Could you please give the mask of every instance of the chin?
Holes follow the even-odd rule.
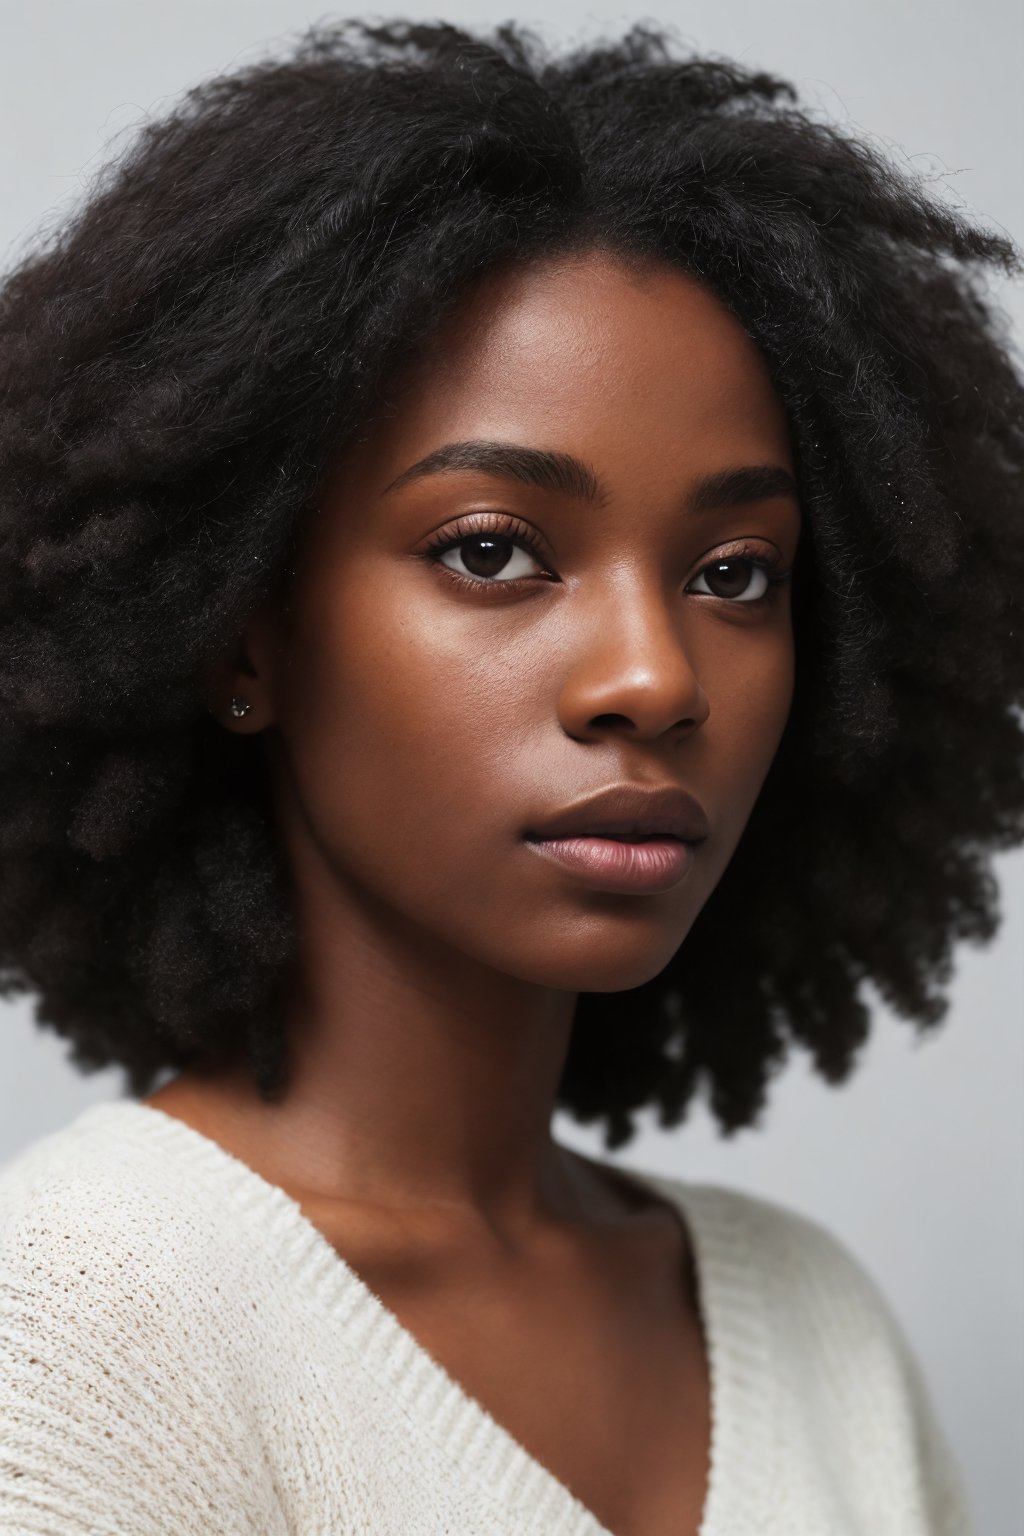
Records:
[[[674,932],[669,941],[662,935],[641,932],[634,920],[625,931],[614,933],[605,928],[586,937],[579,935],[575,942],[568,932],[560,943],[547,943],[534,952],[528,965],[508,968],[517,975],[537,985],[578,992],[615,992],[633,989],[655,979],[674,957],[685,938],[685,933]]]

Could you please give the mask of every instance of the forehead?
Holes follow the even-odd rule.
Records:
[[[706,469],[723,459],[789,462],[787,424],[765,360],[737,317],[694,276],[661,264],[636,268],[605,252],[588,252],[505,269],[482,277],[448,313],[418,357],[401,370],[385,393],[387,404],[355,448],[348,467],[354,472],[372,467],[383,485],[409,462],[447,440],[491,437],[580,452],[599,462],[614,482],[617,471],[627,479],[655,461],[669,473]]]

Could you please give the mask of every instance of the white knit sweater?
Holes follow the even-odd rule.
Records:
[[[152,1106],[126,1100],[93,1106],[0,1168],[0,1531],[5,1536],[482,1536],[611,1536],[591,1511],[450,1377],[338,1255],[293,1199],[208,1138]],[[970,1531],[964,1487],[909,1344],[867,1269],[822,1225],[785,1207],[738,1191],[629,1171],[676,1204],[693,1238],[711,1372],[713,1456],[700,1536],[959,1536]]]

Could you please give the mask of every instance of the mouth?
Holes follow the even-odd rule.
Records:
[[[671,833],[615,832],[596,828],[571,834],[572,838],[598,839],[629,844],[640,844],[652,842],[696,842],[697,840],[685,839]],[[527,842],[565,841],[570,839],[570,834],[566,834],[561,837],[529,833],[524,837]]]
[[[680,786],[667,783],[656,787],[626,782],[611,787],[536,821],[522,834],[526,846],[587,881],[593,888],[622,893],[654,893],[670,889],[681,881],[692,866],[696,850],[710,833],[709,820],[700,803]]]
[[[618,894],[656,894],[670,890],[682,881],[692,866],[698,843],[669,834],[649,833],[609,833],[603,829],[597,832],[545,838],[529,835],[523,841],[540,855],[581,879],[591,888]]]

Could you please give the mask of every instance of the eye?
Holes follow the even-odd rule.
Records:
[[[770,559],[736,555],[714,561],[702,568],[694,580],[711,579],[719,590],[706,590],[705,594],[732,602],[755,603],[770,599],[774,594],[774,590],[786,580],[788,573],[777,575],[778,563]],[[694,590],[691,584],[686,590]]]
[[[478,586],[491,586],[508,583],[547,572],[535,540],[526,526],[516,524],[505,531],[490,526],[467,531],[457,526],[452,532],[437,540],[421,553],[443,567],[458,580]]]
[[[462,538],[440,557],[440,563],[462,575],[469,575],[475,579],[486,580],[496,579],[513,580],[530,575],[536,562],[529,552],[505,534],[482,533]]]

